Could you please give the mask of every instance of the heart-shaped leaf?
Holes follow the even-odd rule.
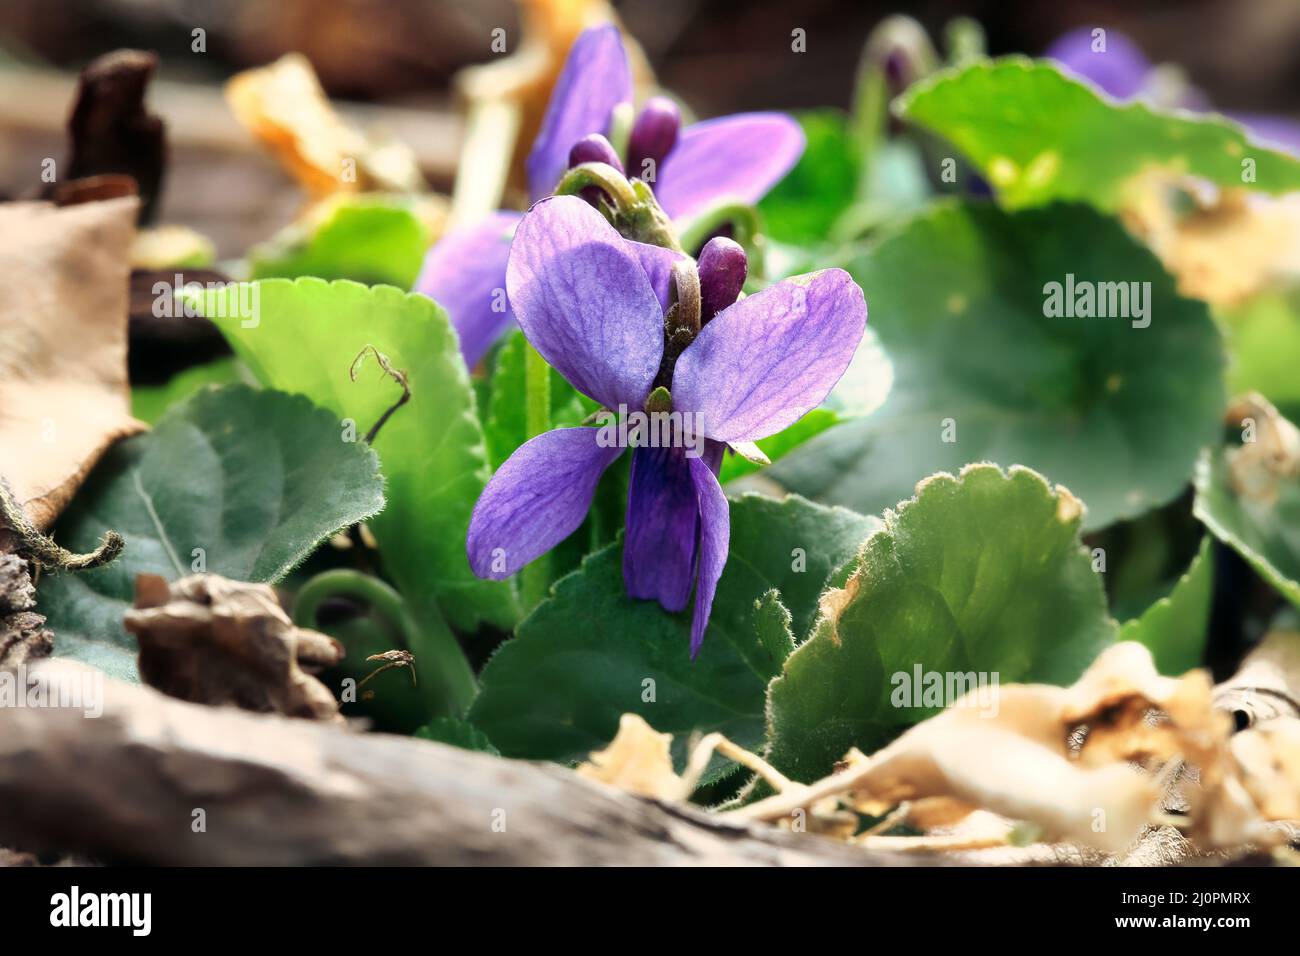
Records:
[[[557,582],[553,597],[541,603],[490,661],[481,675],[482,689],[468,716],[506,756],[575,761],[609,743],[624,712],[638,712],[659,730],[675,734],[675,755],[680,765],[690,733],[719,730],[743,746],[755,747],[763,740],[765,683],[779,670],[792,634],[806,633],[816,609],[817,598],[833,569],[848,559],[879,522],[842,509],[827,509],[794,497],[778,502],[749,494],[731,503],[731,550],[720,582],[702,652],[693,663],[689,655],[690,611],[669,615],[654,602],[628,599],[623,581],[620,544],[612,545],[587,558],[578,571]]]
[[[315,277],[329,280],[349,279],[367,284],[391,284],[408,291],[414,283],[431,240],[428,229],[415,214],[398,203],[371,199],[347,198],[335,201],[322,220],[294,225],[272,242],[254,248],[250,253],[251,275],[253,279]]]
[[[376,455],[362,443],[347,441],[338,418],[301,397],[229,385],[201,391],[163,416],[153,431],[114,445],[55,528],[58,541],[73,550],[90,551],[107,528],[120,532],[126,540],[125,550],[115,562],[93,571],[44,575],[39,588],[40,607],[56,635],[56,653],[86,661],[127,680],[135,677],[135,640],[124,632],[122,618],[133,599],[136,574],[153,573],[172,580],[203,570],[241,581],[276,582],[300,562],[329,534],[379,512],[385,501]]]
[[[1230,455],[1240,450],[1225,446],[1206,452],[1198,464],[1195,481],[1196,493],[1194,512],[1214,536],[1235,550],[1267,581],[1296,606],[1300,608],[1300,478],[1294,474],[1271,476],[1264,472],[1258,485],[1234,477]]]
[[[389,416],[374,440],[387,483],[388,508],[369,525],[380,545],[387,571],[417,615],[432,601],[454,627],[471,632],[485,622],[508,630],[518,619],[517,603],[509,583],[481,580],[472,574],[464,548],[470,513],[487,480],[488,464],[474,397],[455,334],[443,309],[427,297],[385,286],[367,287],[346,280],[330,283],[308,278],[295,281],[269,280],[208,294],[203,313],[212,318],[256,377],[270,387],[303,394],[356,425],[357,435],[365,435],[402,396],[402,388],[378,366],[374,350],[408,379],[411,398]],[[240,302],[257,302],[256,319],[241,318]],[[355,361],[364,354],[356,382],[349,376]]]
[[[1213,591],[1213,566],[1212,537],[1207,534],[1191,564],[1168,595],[1156,601],[1139,617],[1125,622],[1120,630],[1119,641],[1139,641],[1150,649],[1158,670],[1163,674],[1176,676],[1201,665],[1207,636]]]
[[[970,159],[997,190],[1002,203],[1014,209],[1058,200],[1081,200],[1111,212],[1126,204],[1126,191],[1146,172],[1156,170],[1208,180],[1223,187],[1243,187],[1274,194],[1300,189],[1300,160],[1249,141],[1242,127],[1218,115],[1157,112],[1141,102],[1117,103],[1045,62],[1014,56],[943,71],[907,91],[898,104],[902,116],[947,138]]]
[[[943,203],[918,217],[850,268],[871,302],[871,324],[893,368],[893,385],[882,408],[867,417],[819,435],[775,464],[769,473],[784,485],[809,497],[874,514],[908,496],[919,478],[984,460],[1024,465],[1068,486],[1088,503],[1087,527],[1094,530],[1172,499],[1190,478],[1199,449],[1214,440],[1224,400],[1222,339],[1204,304],[1177,296],[1172,280],[1150,253],[1129,237],[1118,223],[1082,205],[1006,213],[987,203]],[[1092,317],[1083,317],[1084,291],[1090,296]]]
[[[998,684],[1016,681],[1071,683],[1115,636],[1116,624],[1108,615],[1102,583],[1080,541],[1081,505],[1066,489],[1050,487],[1042,477],[1022,467],[1005,472],[988,464],[967,467],[960,476],[934,475],[921,484],[915,497],[885,515],[884,528],[867,541],[843,589],[828,592],[821,603],[825,611],[810,638],[796,649],[769,688],[769,760],[793,779],[808,782],[825,775],[854,745],[868,754],[912,724],[953,703],[967,690],[978,690],[977,701],[995,708]]]

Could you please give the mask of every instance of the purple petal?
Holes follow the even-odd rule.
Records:
[[[628,593],[632,598],[657,600],[669,612],[681,611],[687,606],[694,578],[698,511],[697,498],[689,463],[683,449],[640,447],[634,451],[631,469],[623,553],[623,572]]]
[[[661,165],[654,189],[661,206],[675,220],[688,219],[723,199],[753,205],[792,168],[804,151],[805,137],[798,123],[787,115],[776,113],[747,113],[701,122],[684,129],[678,143]]]
[[[539,133],[527,160],[527,172],[531,195],[534,201],[551,194],[568,165],[569,152],[576,142],[591,133],[608,134],[611,114],[618,104],[633,101],[631,72],[618,28],[610,23],[585,30],[573,44],[554,89]]]
[[[696,494],[700,520],[699,553],[699,567],[691,639],[691,658],[696,658],[702,644],[718,582],[727,561],[729,545],[729,512],[727,500],[715,475],[704,457],[687,459]]]
[[[492,477],[475,506],[468,531],[466,547],[471,569],[481,578],[502,579],[514,573],[567,538],[584,520],[601,474],[622,453],[619,447],[601,447],[597,441],[597,427],[561,428],[539,435],[519,447]]]
[[[1105,39],[1106,49],[1102,52],[1094,52],[1093,47],[1092,27],[1083,27],[1060,36],[1043,55],[1057,62],[1072,73],[1089,81],[1111,96],[1122,100],[1131,98],[1141,93],[1152,65],[1141,50],[1129,37],[1115,30],[1106,30]]]
[[[1246,128],[1253,142],[1295,155],[1300,156],[1300,123],[1283,117],[1261,114],[1231,113],[1225,114]]]
[[[663,322],[661,305],[637,255],[600,214],[578,197],[566,196],[542,201],[526,214],[516,232],[507,269],[507,291],[517,319],[530,343],[577,389],[613,410],[621,403],[641,409],[659,365],[662,353]]]
[[[414,290],[434,299],[446,309],[459,337],[461,349],[467,365],[472,368],[493,344],[509,327],[514,318],[505,293],[505,276],[512,234],[521,217],[517,212],[496,212],[478,223],[453,230],[441,238],[428,252]]]
[[[642,243],[632,240],[625,240],[639,260],[665,314],[669,308],[672,300],[672,266],[678,260],[689,258],[683,254],[658,246]]]
[[[678,358],[671,387],[674,410],[696,412],[699,427],[709,438],[725,442],[758,440],[783,429],[817,406],[845,372],[865,331],[867,309],[862,290],[843,269],[831,269],[787,279],[741,300],[718,314]]]

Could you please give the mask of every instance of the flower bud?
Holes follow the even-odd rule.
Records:
[[[649,182],[653,182],[658,173],[649,171],[644,168],[647,159],[653,162],[652,170],[656,170],[676,144],[681,123],[680,110],[672,100],[662,97],[654,97],[648,101],[632,127],[628,149],[629,168],[634,176],[645,178],[645,173],[650,172]]]
[[[747,277],[747,256],[742,246],[729,238],[715,237],[705,244],[697,260],[701,287],[701,320],[706,322],[736,301]]]
[[[570,168],[586,163],[593,162],[605,163],[623,174],[624,170],[621,161],[610,143],[602,134],[590,134],[577,141],[570,150],[568,161]]]

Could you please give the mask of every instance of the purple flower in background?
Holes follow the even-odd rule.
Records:
[[[1122,100],[1133,98],[1142,92],[1153,66],[1135,43],[1124,34],[1110,30],[1105,31],[1105,50],[1094,49],[1093,28],[1083,27],[1069,32],[1057,38],[1043,55],[1089,81],[1114,98]]]
[[[615,25],[590,28],[575,41],[553,93],[542,126],[526,164],[532,201],[550,195],[567,169],[578,163],[599,160],[636,175],[648,171],[657,200],[669,216],[681,222],[723,200],[754,204],[789,171],[804,150],[804,136],[796,121],[775,112],[740,114],[681,127],[677,105],[659,96],[650,100],[633,123],[628,138],[628,154],[623,164],[607,141],[617,110],[632,107],[632,77],[621,37]],[[442,303],[458,331],[465,360],[472,368],[515,318],[503,290],[511,234],[520,214],[502,211],[481,222],[449,232],[430,250],[414,289]]]
[[[673,102],[659,96],[650,100],[631,126],[625,168],[636,177],[646,170],[646,160],[653,160],[653,177],[649,181],[661,206],[673,220],[687,219],[722,199],[749,204],[756,203],[790,170],[803,152],[805,139],[798,122],[781,113],[744,113],[680,127],[680,113]],[[573,45],[550,102],[541,129],[526,163],[532,200],[550,195],[569,166],[570,151],[577,141],[593,133],[610,137],[616,109],[633,101],[632,75],[619,31],[611,24],[586,30]]]
[[[1174,108],[1203,112],[1211,110],[1210,102],[1199,89],[1166,73],[1166,83],[1161,82],[1161,70],[1153,65],[1134,41],[1118,31],[1106,30],[1103,50],[1096,48],[1092,28],[1080,28],[1060,36],[1045,52],[1045,57],[1054,60],[1072,73],[1090,82],[1115,99],[1123,101],[1139,98],[1150,101],[1157,107]],[[1300,124],[1281,117],[1227,111],[1225,115],[1244,126],[1258,143],[1300,156]]]
[[[665,250],[626,242],[591,205],[576,197],[560,197],[538,203],[519,225],[508,264],[507,290],[526,338],[574,387],[611,410],[640,412],[658,401],[660,413],[684,422],[679,444],[634,443],[624,542],[624,580],[631,597],[657,600],[669,612],[684,610],[695,591],[690,653],[698,653],[729,545],[729,511],[717,475],[725,447],[759,440],[789,426],[822,401],[846,369],[865,330],[866,306],[861,290],[846,273],[836,268],[786,280],[735,302],[743,277],[743,250],[726,239],[714,240],[700,256],[701,328],[684,347],[665,319],[673,271],[684,258]],[[569,536],[583,522],[602,472],[622,454],[623,444],[607,442],[600,426],[553,429],[526,442],[496,471],[475,507],[467,538],[467,555],[477,576],[498,579],[507,577]],[[705,320],[728,294],[733,301]]]

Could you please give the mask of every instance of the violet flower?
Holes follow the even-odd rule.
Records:
[[[796,121],[779,113],[745,113],[681,127],[676,105],[663,98],[650,99],[628,133],[629,162],[615,166],[637,176],[646,168],[655,171],[650,184],[667,215],[681,223],[723,200],[753,205],[787,173],[802,153],[806,139]],[[632,75],[618,28],[609,24],[585,30],[570,50],[526,165],[533,202],[550,195],[570,165],[607,155],[602,147],[589,143],[574,158],[570,155],[581,141],[610,136],[616,113],[630,110],[633,99]],[[502,291],[511,233],[521,216],[504,210],[483,221],[448,233],[430,250],[414,289],[442,303],[459,335],[464,359],[472,368],[515,318]]]
[[[623,575],[631,597],[657,600],[670,613],[684,610],[695,592],[690,654],[698,654],[729,544],[729,509],[717,476],[724,450],[775,434],[818,406],[845,371],[864,333],[867,311],[862,291],[845,271],[832,269],[789,279],[728,305],[701,326],[700,303],[739,291],[737,245],[722,239],[704,255],[694,322],[683,348],[682,327],[664,319],[672,298],[661,276],[695,272],[690,260],[667,250],[626,242],[591,205],[576,197],[558,197],[538,203],[518,227],[507,269],[507,290],[527,340],[577,389],[612,411],[670,410],[684,423],[680,442],[654,447],[642,442],[633,453],[624,542]],[[479,577],[498,579],[510,576],[569,536],[584,521],[601,474],[622,454],[623,447],[603,441],[600,427],[583,426],[551,430],[522,444],[492,477],[475,507],[466,541],[470,565]],[[674,317],[691,298],[678,293]]]
[[[1144,99],[1159,107],[1205,112],[1212,110],[1208,98],[1197,88],[1186,82],[1161,83],[1161,74],[1132,39],[1117,31],[1106,30],[1105,51],[1094,51],[1091,28],[1080,28],[1059,36],[1045,52],[1044,56],[1055,61],[1073,74],[1091,83],[1113,98],[1121,101]],[[1226,116],[1241,124],[1258,143],[1300,156],[1300,124],[1282,117],[1238,112],[1224,112]]]

